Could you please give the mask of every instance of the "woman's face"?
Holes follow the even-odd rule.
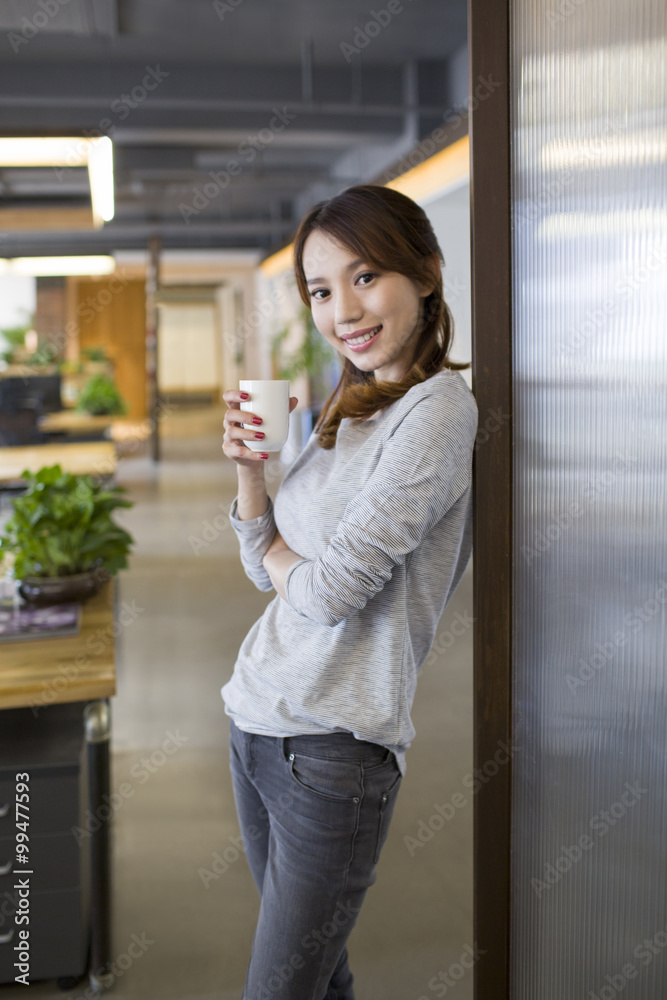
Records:
[[[410,368],[420,330],[423,300],[433,289],[433,283],[418,284],[404,275],[394,272],[381,272],[334,241],[322,230],[313,230],[304,244],[303,263],[311,301],[313,320],[318,330],[333,347],[362,371],[375,373],[376,380],[399,381]]]

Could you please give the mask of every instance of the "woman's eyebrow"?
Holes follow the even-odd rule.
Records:
[[[360,259],[354,259],[345,269],[347,272],[351,271],[355,269],[360,265],[364,264],[364,260]],[[324,282],[327,280],[322,277],[316,277],[309,279],[307,279],[306,283],[307,285],[318,282]]]

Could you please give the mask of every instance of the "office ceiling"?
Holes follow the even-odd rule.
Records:
[[[301,215],[310,205],[355,183],[377,179],[437,126],[465,92],[466,0],[381,0],[375,5],[348,0],[5,0],[0,7],[0,117],[3,135],[110,135],[114,145],[116,216],[100,230],[22,227],[1,233],[0,256],[60,253],[96,253],[143,248],[154,235],[171,248],[256,248],[267,253],[289,241]],[[85,168],[0,168],[0,209],[39,209],[82,208],[89,204],[89,186]]]

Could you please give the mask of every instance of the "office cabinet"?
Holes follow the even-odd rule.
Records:
[[[0,983],[13,982],[20,970],[14,965],[18,959],[19,929],[29,930],[29,980],[82,976],[87,969],[90,931],[90,824],[86,815],[89,799],[89,783],[83,701],[40,707],[36,714],[29,708],[0,710]],[[17,862],[16,774],[27,774],[29,790],[28,835],[28,865]],[[28,922],[16,924],[16,907],[26,909],[19,887],[22,881],[28,885]]]

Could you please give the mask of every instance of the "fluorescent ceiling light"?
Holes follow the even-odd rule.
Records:
[[[13,138],[0,138],[0,164],[4,166],[28,167],[33,166],[87,166],[90,139],[71,137],[61,137],[55,138],[45,137]]]
[[[98,138],[60,137],[0,138],[0,166],[28,167],[41,166],[66,167],[88,166],[94,224],[97,229],[114,217],[113,149],[111,140],[106,135]]]
[[[93,215],[96,227],[114,218],[114,188],[112,143],[108,136],[90,140],[90,148],[88,160],[88,167]]]
[[[112,256],[93,256],[37,257],[28,257],[8,259],[0,258],[0,275],[59,276],[78,275],[87,276],[111,274],[115,269],[115,261]]]

